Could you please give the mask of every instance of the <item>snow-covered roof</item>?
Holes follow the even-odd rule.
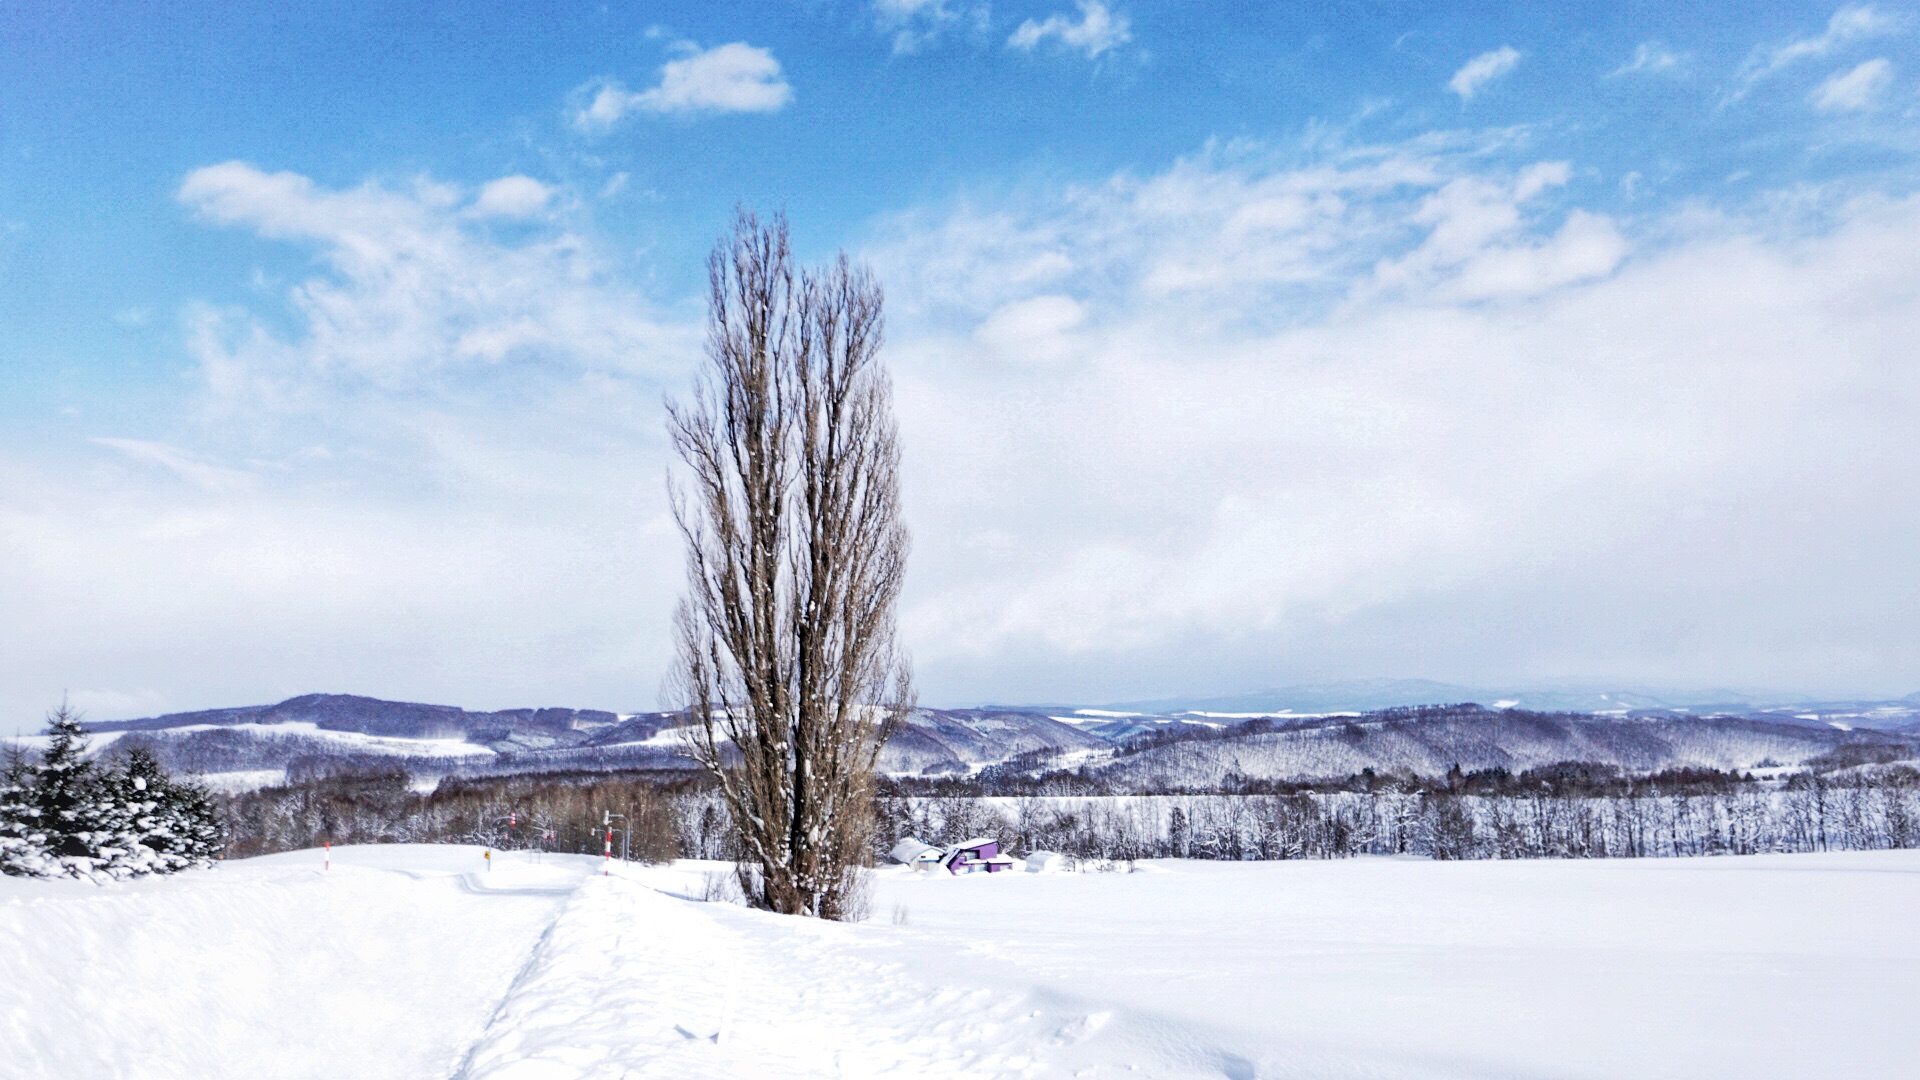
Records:
[[[997,840],[990,837],[976,837],[952,845],[949,850],[958,850],[974,848],[990,844],[998,844]]]
[[[941,853],[940,849],[910,837],[898,842],[889,852],[891,858],[900,863],[911,863],[930,855],[938,857]]]

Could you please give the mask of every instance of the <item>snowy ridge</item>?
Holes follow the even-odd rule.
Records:
[[[1634,719],[1572,714],[1544,714],[1507,710],[1453,709],[1415,715],[1389,713],[1313,722],[1214,738],[1191,739],[1122,754],[1095,767],[1108,778],[1146,790],[1158,786],[1214,787],[1233,778],[1302,779],[1350,776],[1365,769],[1438,777],[1455,765],[1467,770],[1503,768],[1513,772],[1564,762],[1606,763],[1639,773],[1679,767],[1747,770],[1767,764],[1797,767],[1847,746],[1887,746],[1920,757],[1920,738],[1887,732],[1848,732],[1831,727],[1723,717]]]
[[[181,735],[214,731],[239,733],[269,740],[289,738],[313,740],[339,746],[343,751],[391,756],[410,756],[440,758],[494,757],[497,752],[489,747],[451,738],[383,736],[351,731],[323,729],[311,721],[279,721],[274,723],[196,724],[166,729],[169,733]],[[127,733],[102,733],[102,739]]]
[[[1747,716],[1698,715],[1671,710],[1543,713],[1508,707],[1450,706],[1374,713],[1201,710],[1159,715],[1120,709],[917,709],[883,750],[880,769],[892,775],[966,775],[992,765],[1029,771],[1087,767],[1123,784],[1215,785],[1227,778],[1304,779],[1344,776],[1368,769],[1438,776],[1450,767],[1522,769],[1569,761],[1613,764],[1633,773],[1682,766],[1742,769],[1796,766],[1846,746],[1912,746],[1920,757],[1920,731],[1899,730],[1900,708],[1796,708]],[[136,737],[176,771],[217,777],[226,791],[328,768],[329,761],[359,767],[392,762],[419,776],[693,768],[682,748],[678,714],[523,708],[489,713],[337,695],[310,695],[273,705],[93,725],[97,748]]]
[[[1291,686],[1221,697],[1183,697],[1124,703],[1077,711],[1088,716],[1172,716],[1190,713],[1253,716],[1302,716],[1373,712],[1385,709],[1473,702],[1545,713],[1578,713],[1616,717],[1706,715],[1805,720],[1819,723],[1841,718],[1854,726],[1894,730],[1920,730],[1920,693],[1893,700],[1820,699],[1797,695],[1717,689],[1625,688],[1600,686],[1547,688],[1473,687],[1421,679],[1374,678]]]
[[[624,769],[687,769],[695,766],[684,754],[679,713],[628,713],[552,708],[473,712],[452,707],[388,701],[348,695],[307,695],[271,705],[184,713],[145,719],[87,724],[97,753],[117,740],[136,738],[176,771],[222,777],[221,786],[230,790],[285,774],[290,766],[383,757],[425,775]],[[1036,751],[1105,751],[1112,746],[1106,737],[1037,713],[1015,710],[918,710],[910,715],[882,754],[881,769],[894,773],[961,773]],[[45,738],[27,736],[21,741],[35,747]]]

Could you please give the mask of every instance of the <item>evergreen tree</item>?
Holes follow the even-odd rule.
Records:
[[[226,852],[228,839],[226,829],[221,821],[212,794],[205,788],[197,784],[170,780],[170,791],[175,813],[174,836],[175,852],[187,860],[190,866],[209,867]]]
[[[95,838],[96,851],[107,863],[99,869],[115,877],[128,877],[177,869],[185,863],[168,853],[166,839],[170,834],[170,809],[166,806],[165,775],[150,752],[137,748],[125,756],[117,767],[97,777],[92,794],[102,830]]]
[[[36,763],[15,752],[0,775],[0,873],[36,876],[71,876],[91,879],[124,878],[210,865],[225,849],[225,837],[212,796],[202,787],[170,778],[149,748],[129,746],[117,766],[104,769],[86,758],[87,740],[77,714],[64,704],[49,715],[50,744]]]
[[[51,863],[46,852],[46,834],[39,826],[39,811],[32,798],[30,763],[21,747],[9,746],[4,767],[0,772],[0,873],[19,876],[43,876],[51,872]]]
[[[152,854],[151,865],[156,872],[168,872],[193,866],[206,866],[224,850],[224,836],[210,793],[197,785],[170,777],[150,750],[137,745],[127,750],[117,779],[122,789],[120,803],[131,812],[131,839]]]
[[[93,766],[85,756],[88,744],[78,715],[64,702],[48,716],[48,733],[52,740],[38,763],[29,768],[32,801],[38,812],[38,823],[47,836],[48,854],[66,864],[71,870],[84,874],[101,855],[96,846],[111,829],[98,796]]]

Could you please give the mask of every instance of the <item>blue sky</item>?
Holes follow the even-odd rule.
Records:
[[[30,713],[65,687],[102,718],[335,689],[490,707],[536,703],[635,708],[654,700],[678,569],[660,498],[659,397],[684,387],[698,350],[702,261],[736,201],[786,209],[809,259],[843,248],[872,262],[888,289],[918,555],[904,619],[929,701],[1118,699],[1379,674],[1514,684],[1573,680],[1885,693],[1920,690],[1920,626],[1910,614],[1913,365],[1920,12],[1904,5],[1277,5],[849,0],[715,5],[173,5],[110,12],[69,4],[0,4],[0,546],[8,595],[4,704]]]

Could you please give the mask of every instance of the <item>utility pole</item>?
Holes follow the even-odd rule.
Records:
[[[611,842],[613,831],[611,824],[612,819],[620,819],[623,823],[619,830],[621,834],[621,858],[623,863],[629,862],[630,840],[630,828],[627,823],[626,815],[614,814],[609,811],[603,811],[603,823],[607,828],[607,857],[611,859]]]

